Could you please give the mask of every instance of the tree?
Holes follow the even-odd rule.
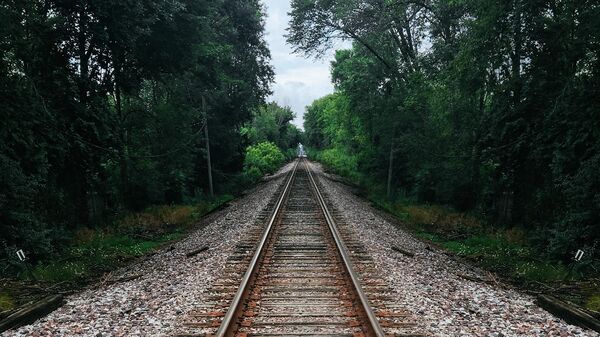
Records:
[[[307,110],[305,126],[307,138],[311,145],[356,162],[354,176],[370,181],[363,183],[376,189],[386,185],[389,195],[398,190],[419,201],[449,204],[462,210],[480,210],[496,226],[517,226],[534,232],[540,243],[553,257],[568,259],[578,242],[592,247],[600,238],[593,223],[599,220],[597,207],[588,201],[596,200],[598,188],[592,168],[598,169],[598,147],[597,120],[598,40],[599,27],[592,18],[600,12],[600,5],[591,1],[538,1],[516,0],[506,2],[488,1],[316,1],[298,0],[293,3],[288,41],[300,52],[318,56],[338,38],[354,40],[351,50],[337,51],[331,70],[337,93],[315,101]],[[348,140],[341,144],[330,130],[334,130]]]
[[[253,112],[252,120],[240,129],[242,136],[246,137],[250,144],[256,144],[267,141],[276,144],[283,152],[296,147],[301,140],[301,136],[300,132],[295,126],[290,123],[295,116],[290,107],[280,107],[275,101],[261,106]]]
[[[156,0],[146,1],[28,0],[24,1],[5,1],[0,4],[0,89],[0,166],[6,170],[0,181],[1,232],[10,234],[0,237],[0,246],[24,248],[34,260],[44,257],[61,247],[72,231],[80,227],[98,225],[108,220],[107,215],[146,207],[152,204],[182,202],[208,189],[203,136],[207,120],[210,128],[216,186],[227,190],[232,178],[242,170],[245,145],[238,131],[268,95],[273,73],[269,62],[270,56],[263,37],[264,15],[259,1],[178,1]],[[202,106],[201,97],[206,97],[206,114]]]

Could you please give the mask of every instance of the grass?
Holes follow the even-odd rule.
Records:
[[[586,308],[593,311],[600,312],[600,292],[599,294],[595,294],[589,297],[586,303]]]
[[[586,272],[573,265],[567,265],[559,261],[543,260],[541,251],[528,240],[528,233],[516,228],[492,228],[473,214],[457,212],[453,209],[437,205],[418,205],[405,201],[394,203],[377,204],[381,207],[401,218],[407,227],[418,237],[432,242],[457,255],[468,259],[478,266],[491,271],[526,289],[539,291],[542,283],[544,290],[559,289],[566,285],[571,289],[567,294],[557,290],[552,294],[574,302],[596,312],[600,311],[600,294],[593,279],[593,273]]]
[[[568,267],[559,262],[552,262],[540,260],[536,251],[527,241],[527,234],[521,230],[515,229],[491,228],[475,215],[456,211],[447,207],[436,205],[419,205],[400,202],[391,205],[387,204],[385,208],[403,219],[407,226],[419,237],[436,243],[449,251],[473,261],[483,267],[524,282],[555,282],[564,280],[568,276],[578,278],[577,272],[569,274]]]
[[[74,233],[71,246],[64,251],[59,259],[38,262],[35,266],[22,270],[20,274],[20,279],[27,279],[32,278],[36,281],[48,283],[71,282],[78,282],[121,266],[127,261],[133,258],[145,255],[168,243],[182,238],[193,226],[199,218],[223,204],[231,200],[233,196],[225,195],[211,200],[198,202],[192,205],[166,205],[150,207],[142,212],[126,214],[112,224],[98,229],[83,228]]]
[[[528,261],[518,262],[514,265],[513,274],[516,276],[526,280],[541,282],[556,281],[562,281],[568,276],[569,272],[568,268],[561,264],[551,263],[543,261],[538,261],[534,262]]]
[[[430,241],[459,256],[466,258],[482,268],[492,271],[522,288],[539,291],[542,283],[544,291],[551,291],[553,295],[579,304],[595,312],[600,312],[600,296],[593,272],[583,270],[583,266],[567,265],[559,261],[543,260],[543,252],[529,241],[527,233],[520,229],[492,228],[474,214],[458,212],[450,208],[438,205],[418,205],[406,200],[393,203],[387,202],[379,202],[375,199],[375,204],[400,218],[406,226],[417,237]],[[570,289],[567,293],[560,290],[565,285]]]
[[[14,309],[15,305],[15,303],[13,299],[9,294],[4,292],[0,292],[0,312],[6,311]]]
[[[76,280],[87,275],[89,268],[87,264],[83,262],[71,261],[54,261],[49,263],[37,265],[32,271],[32,273],[36,280],[48,282],[60,282]]]

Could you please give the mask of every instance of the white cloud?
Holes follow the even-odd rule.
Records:
[[[330,63],[335,52],[331,51],[321,59],[307,59],[300,55],[292,54],[292,47],[286,43],[284,35],[290,18],[287,14],[291,9],[289,0],[262,0],[267,9],[266,30],[266,40],[270,48],[275,72],[275,82],[273,86],[273,93],[269,99],[275,101],[281,105],[289,105],[296,114],[295,125],[302,127],[304,111],[306,106],[316,99],[333,92],[330,74]]]

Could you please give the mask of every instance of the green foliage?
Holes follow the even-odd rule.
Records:
[[[261,177],[266,174],[271,174],[281,167],[285,159],[284,155],[278,147],[274,143],[268,142],[262,142],[255,145],[247,147],[246,156],[244,163],[244,174],[249,180],[254,181],[258,180]]]
[[[486,227],[523,229],[532,237],[531,243],[543,259],[567,265],[576,249],[584,249],[590,260],[597,261],[600,253],[600,174],[600,100],[599,27],[597,23],[598,8],[585,1],[567,1],[556,3],[529,1],[449,1],[412,2],[390,1],[375,6],[367,1],[314,1],[294,0],[292,4],[289,41],[298,52],[318,55],[332,46],[332,41],[340,36],[353,42],[352,49],[336,51],[331,70],[336,92],[314,101],[307,109],[304,126],[308,145],[331,155],[326,158],[319,157],[326,165],[368,187],[370,195],[389,201],[409,199],[421,203],[441,204],[484,215]]]
[[[555,263],[534,261],[520,262],[515,268],[514,272],[516,276],[529,280],[543,282],[564,280],[565,277],[569,274],[567,269],[564,265]]]
[[[51,0],[43,1],[4,1],[0,8],[0,197],[0,266],[10,266],[16,249],[23,249],[33,264],[57,256],[79,228],[99,227],[119,215],[142,210],[153,204],[178,204],[201,198],[208,189],[205,130],[209,128],[214,185],[218,193],[228,193],[234,176],[242,171],[244,142],[238,127],[248,122],[270,92],[269,87],[273,74],[264,37],[264,13],[260,1],[187,1],[148,0],[84,2]]]
[[[360,181],[361,179],[357,169],[357,158],[353,156],[349,155],[344,151],[336,148],[331,148],[333,149],[328,149],[315,153],[314,159],[325,164],[328,168],[332,170],[336,173],[340,175],[348,177],[356,181]]]
[[[37,266],[32,272],[36,280],[47,282],[58,282],[78,280],[86,276],[88,272],[87,266],[84,262],[78,261],[70,261],[68,262],[58,262]]]
[[[243,174],[244,180],[243,180],[246,185],[249,185],[255,183],[260,180],[263,176],[263,174],[259,168],[257,167],[247,167],[249,168],[244,168]]]
[[[242,185],[246,186],[257,182],[263,175],[274,172],[280,167],[284,160],[290,160],[297,156],[297,148],[298,144],[303,142],[303,135],[301,130],[291,123],[295,116],[290,107],[280,107],[275,101],[261,106],[253,113],[251,121],[247,123],[240,129],[240,133],[250,145],[246,149],[242,181]]]
[[[294,148],[290,148],[283,152],[285,159],[286,160],[290,161],[298,157],[298,148],[297,146]]]
[[[564,264],[540,259],[536,247],[532,246],[525,233],[517,229],[501,229],[491,230],[471,215],[440,206],[399,203],[393,204],[387,203],[384,208],[404,220],[408,227],[420,238],[434,242],[449,251],[472,260],[479,265],[503,275],[525,282],[561,282],[568,276],[577,279],[584,277],[590,273],[569,273],[568,267]]]
[[[295,116],[290,107],[280,107],[276,102],[272,102],[260,106],[257,110],[253,112],[252,120],[239,130],[243,136],[247,139],[250,144],[254,145],[263,142],[271,142],[277,145],[282,151],[286,152],[291,149],[295,150],[297,146],[302,140],[302,135],[300,130],[295,127],[291,122]]]

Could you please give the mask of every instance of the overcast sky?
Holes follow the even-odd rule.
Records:
[[[273,95],[267,100],[290,106],[297,116],[293,123],[302,128],[304,110],[306,106],[316,99],[333,92],[330,76],[330,63],[333,58],[334,50],[330,51],[321,59],[315,60],[314,58],[306,59],[302,55],[292,54],[292,48],[286,42],[284,37],[289,20],[287,13],[291,10],[289,0],[262,0],[267,9],[266,29],[266,40],[269,46],[275,73],[275,82],[272,87]]]

